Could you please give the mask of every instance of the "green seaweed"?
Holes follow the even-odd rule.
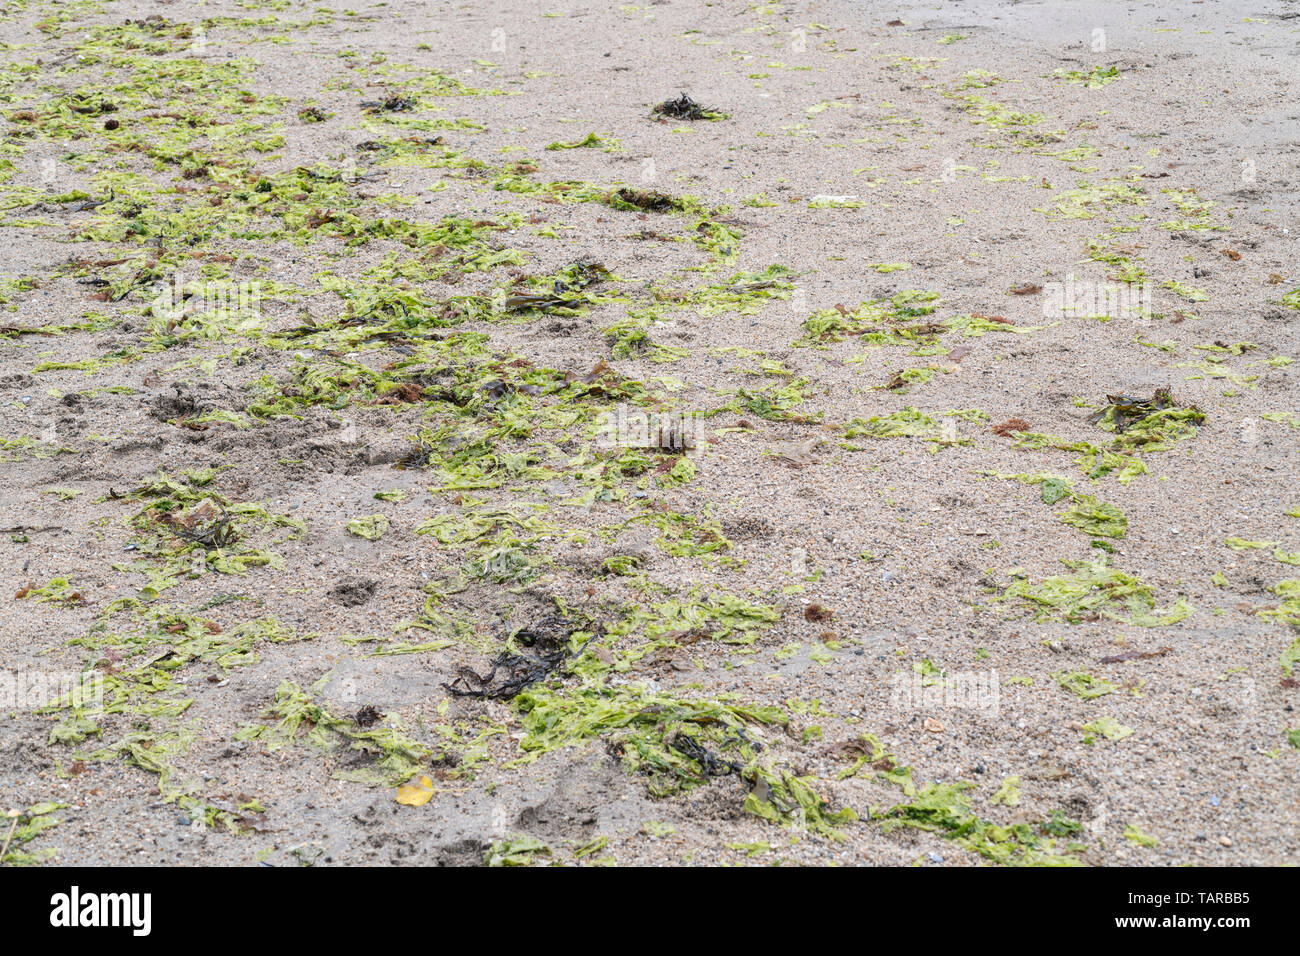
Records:
[[[1015,598],[1034,610],[1036,620],[1061,619],[1073,624],[1104,618],[1141,626],[1161,626],[1177,623],[1192,613],[1192,608],[1181,598],[1168,608],[1156,608],[1154,588],[1141,582],[1137,577],[1114,568],[1103,558],[1083,561],[1062,561],[1072,572],[1068,574],[1046,577],[1040,584],[1034,585],[1026,578],[1019,578],[1005,589],[1003,599]]]
[[[997,864],[1019,866],[1080,866],[1079,861],[1066,854],[1055,852],[1055,841],[1044,835],[1049,832],[1047,823],[1041,824],[1038,833],[1031,824],[1021,823],[1006,825],[995,824],[976,815],[967,792],[976,786],[964,780],[949,784],[931,783],[916,789],[911,802],[897,804],[873,816],[880,821],[881,828],[885,833],[903,826],[935,833]]]

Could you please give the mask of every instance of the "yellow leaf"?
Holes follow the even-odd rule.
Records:
[[[422,775],[397,789],[396,801],[400,804],[414,806],[422,806],[430,800],[434,792],[433,783],[430,777]]]

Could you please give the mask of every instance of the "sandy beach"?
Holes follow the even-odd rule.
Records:
[[[16,810],[0,865],[1275,865],[1300,863],[1300,269],[1299,2],[949,2],[339,3],[293,0],[7,3],[0,21],[0,810]]]

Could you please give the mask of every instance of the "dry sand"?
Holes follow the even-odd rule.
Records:
[[[17,692],[0,707],[2,808],[61,804],[18,850],[59,864],[477,864],[498,843],[528,836],[550,848],[520,859],[549,862],[977,865],[1022,852],[1098,865],[1300,863],[1297,686],[1283,660],[1299,637],[1300,609],[1279,615],[1279,582],[1300,577],[1300,431],[1296,80],[1300,3],[748,3],[535,4],[183,2],[8,3],[3,14],[3,314],[0,339],[0,665],[19,681],[91,670],[110,691],[81,710],[85,740],[51,741],[77,722]],[[782,708],[789,724],[748,725],[761,753],[715,744],[740,769],[658,799],[618,725],[519,764],[532,731],[520,702],[453,697],[444,688],[468,667],[482,675],[508,635],[558,612],[600,637],[534,689],[562,705],[594,692]],[[760,401],[704,419],[689,481],[615,474],[594,427],[616,402],[596,395],[567,422],[554,377],[519,378],[528,367],[586,374],[601,360],[646,389],[645,410],[704,412],[756,393],[800,399],[783,413]],[[302,533],[245,520],[235,545],[197,548],[202,572],[151,584],[141,567],[192,547],[126,494],[157,477],[217,468],[200,490],[302,521]],[[1018,417],[1029,432],[1108,449],[1119,437],[1094,421],[1110,394],[1149,398],[1161,386],[1206,417],[1165,449],[1128,451],[1147,473],[1090,477],[1079,450],[1031,448],[990,426]],[[396,630],[423,613],[429,586],[483,555],[482,542],[444,543],[418,526],[513,507],[545,530],[502,525],[531,566],[514,585],[472,576],[439,607],[448,630]],[[1120,602],[1068,621],[1004,595],[1098,559],[1148,585],[1156,608],[1191,608],[1174,623],[1142,627]],[[407,359],[424,363],[414,399],[383,404],[362,383],[291,417],[249,413],[301,369],[384,371]],[[572,315],[536,309],[444,322],[446,300],[529,291],[528,280],[586,258],[613,272]],[[514,163],[530,184],[572,181],[693,196],[741,238],[709,243],[694,214],[644,212],[492,188]],[[170,278],[179,265],[185,280],[280,284],[239,322],[158,318],[143,267]],[[436,791],[424,806],[403,805],[353,740],[365,705],[406,736]],[[497,400],[553,409],[545,424],[497,440],[496,487],[445,490],[439,464],[501,421]],[[780,612],[735,644],[713,624],[673,626],[655,648],[632,609],[729,597]],[[1142,315],[1043,314],[1055,282],[1108,283],[1113,272],[1151,283]],[[346,728],[321,750],[303,725],[283,747],[240,728],[263,725],[281,682],[292,681]],[[379,220],[432,224],[447,216],[508,226],[485,235],[500,264],[404,243]],[[1127,517],[1126,536],[1103,539],[1058,520],[1071,500],[1044,503],[1041,487],[989,474],[1052,474]],[[403,337],[341,339],[376,318],[340,290],[422,295]],[[800,776],[830,811],[854,810],[834,840],[786,806],[754,768]],[[774,264],[793,274],[740,311],[675,300]],[[873,300],[892,316],[809,343],[804,322]],[[922,437],[870,438],[844,425],[913,408],[935,423]],[[256,201],[303,205],[277,184],[313,165],[326,183],[289,227]],[[205,653],[203,641],[270,618],[301,638]],[[666,551],[678,514],[731,547],[692,557]],[[649,107],[684,91],[727,119],[655,121]],[[607,330],[632,316],[666,352],[612,353]],[[458,370],[495,357],[502,389],[475,377],[456,405],[443,399]],[[672,750],[679,713],[658,703],[638,726]],[[233,574],[220,557],[256,545],[283,561]],[[483,353],[440,351],[436,334],[484,333]],[[375,542],[348,533],[349,520],[382,512],[390,529]],[[1056,678],[1081,671],[1103,682],[1101,696],[1078,697]],[[858,768],[843,746],[867,733],[885,753]],[[977,815],[983,844],[957,844],[943,826]],[[907,289],[939,294],[911,317],[889,302]],[[75,598],[13,597],[63,577]],[[439,74],[488,95],[430,96]],[[429,465],[400,461],[446,425]],[[606,148],[546,149],[595,132]],[[914,809],[928,794],[951,808],[947,817]],[[435,650],[374,656],[430,640]],[[618,555],[628,575],[598,573]]]

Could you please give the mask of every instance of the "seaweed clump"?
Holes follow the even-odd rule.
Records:
[[[1196,435],[1196,425],[1205,422],[1206,415],[1196,405],[1180,406],[1167,386],[1156,389],[1150,398],[1140,398],[1124,395],[1107,395],[1107,403],[1092,419],[1099,428],[1116,433],[1115,446],[1150,451],[1166,450],[1175,442]]]
[[[662,118],[692,121],[704,120],[715,121],[728,118],[728,114],[710,107],[706,107],[695,101],[683,91],[677,99],[670,99],[655,105],[652,109],[652,116]]]
[[[1027,822],[999,825],[978,816],[966,792],[975,785],[964,780],[947,784],[934,782],[917,789],[907,773],[897,777],[912,802],[898,804],[876,815],[884,832],[906,827],[934,833],[997,864],[1017,866],[1077,866],[1082,864],[1071,854],[1085,848],[1081,843],[1071,842],[1059,849],[1053,837],[1069,837],[1083,829],[1077,821],[1067,819],[1057,811],[1036,826]]]
[[[516,632],[511,642],[527,648],[527,652],[503,651],[492,660],[489,672],[482,676],[469,667],[459,667],[455,681],[441,685],[453,696],[503,700],[510,700],[529,687],[545,679],[564,665],[575,653],[571,639],[574,632],[562,618],[551,616],[531,627]]]
[[[646,190],[621,187],[611,194],[609,204],[615,208],[636,209],[653,212],[664,212],[683,207],[679,199],[655,190]]]
[[[1091,561],[1063,562],[1073,573],[1045,578],[1038,586],[1022,577],[1005,590],[1004,597],[1019,599],[1035,609],[1037,620],[1062,619],[1072,624],[1097,621],[1103,618],[1122,621],[1137,626],[1161,626],[1177,623],[1192,613],[1192,609],[1181,597],[1169,608],[1156,608],[1153,588],[1134,576],[1109,566],[1104,558]]]

